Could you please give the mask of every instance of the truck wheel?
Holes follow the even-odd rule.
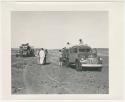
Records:
[[[76,61],[75,63],[76,69],[77,71],[81,71],[82,70],[82,66],[81,68],[79,61]]]
[[[16,54],[16,57],[18,57],[18,54]]]
[[[64,60],[63,61],[63,65],[67,67],[69,66],[69,61],[70,60],[66,59]]]
[[[66,60],[66,67],[69,67],[69,60]]]
[[[101,71],[102,69],[102,67],[100,67],[99,66],[98,71]]]

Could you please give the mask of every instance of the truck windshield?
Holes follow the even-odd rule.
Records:
[[[71,48],[70,51],[70,53],[77,53],[77,48]]]
[[[79,52],[89,52],[91,50],[89,49],[79,49]]]

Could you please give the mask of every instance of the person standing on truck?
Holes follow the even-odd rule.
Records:
[[[79,45],[83,45],[83,43],[82,39],[79,39]]]
[[[66,48],[67,49],[69,49],[71,44],[68,42],[67,41]]]
[[[44,65],[42,64],[44,64],[45,53],[43,48],[41,48],[39,54],[39,60],[40,64]]]

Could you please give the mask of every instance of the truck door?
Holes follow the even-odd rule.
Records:
[[[77,58],[77,51],[78,53],[77,48],[70,48],[69,61],[71,63],[75,63],[75,61]]]

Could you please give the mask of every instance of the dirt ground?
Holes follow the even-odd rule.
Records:
[[[97,69],[92,70],[80,71],[76,71],[74,67],[64,67],[66,66],[60,67],[58,64],[58,51],[56,50],[49,50],[49,52],[47,58],[47,64],[45,65],[39,65],[37,61],[38,61],[38,58],[36,57],[26,57],[24,58],[16,57],[14,53],[16,52],[12,51],[11,62],[11,88],[12,94],[108,94],[109,90],[109,76],[108,49],[104,50],[105,49],[98,50],[100,56],[102,56],[104,60],[103,65],[103,67],[101,71],[95,70]]]

